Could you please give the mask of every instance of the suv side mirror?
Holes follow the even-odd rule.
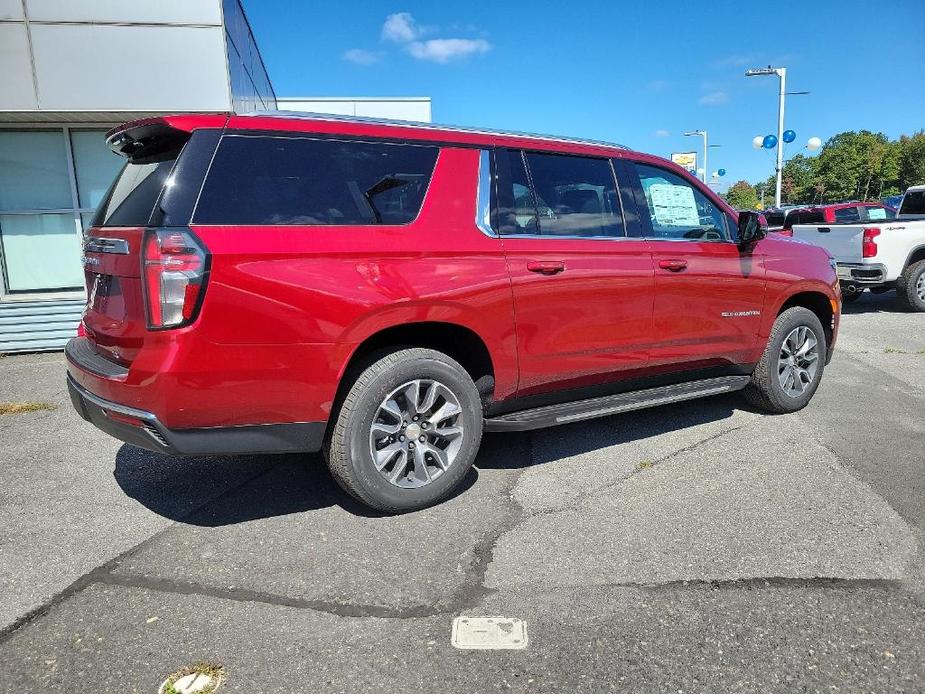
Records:
[[[739,211],[737,229],[738,227],[738,238],[740,245],[746,245],[754,243],[767,236],[767,224],[763,215],[753,211]]]

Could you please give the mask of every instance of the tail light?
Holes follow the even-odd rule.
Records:
[[[148,325],[151,329],[173,328],[188,324],[194,320],[204,294],[208,270],[208,255],[204,247],[188,230],[168,229],[151,229],[146,232],[143,256],[143,279],[145,291]]]
[[[863,258],[872,258],[877,256],[878,248],[875,238],[881,234],[880,228],[870,227],[863,230],[862,255]]]

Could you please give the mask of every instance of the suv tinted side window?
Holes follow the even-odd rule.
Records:
[[[437,159],[438,148],[433,146],[316,139],[292,136],[286,137],[239,135],[226,135],[222,139],[203,188],[194,218],[199,224],[307,225],[407,224],[418,215]]]
[[[616,237],[624,235],[619,201],[612,167],[608,159],[567,155],[536,153],[524,153],[518,150],[499,150],[495,153],[498,176],[498,215],[501,234],[522,234],[571,237]]]
[[[534,193],[540,235],[583,236],[623,236],[623,231],[613,171],[609,160],[556,154],[526,153],[526,159]]]
[[[638,174],[647,205],[653,238],[699,241],[715,241],[730,240],[726,213],[689,182],[672,172],[650,165],[635,163],[635,169]]]

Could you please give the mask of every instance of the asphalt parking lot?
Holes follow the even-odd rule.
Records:
[[[120,444],[80,420],[68,403],[60,353],[0,358],[0,401],[49,401],[57,409],[0,416],[0,687],[3,692],[154,692],[168,673],[201,660],[225,665],[228,692],[638,691],[663,692],[924,691],[925,675],[925,315],[897,312],[890,294],[864,297],[844,315],[839,348],[811,405],[796,415],[769,417],[748,410],[739,396],[725,396],[526,434],[489,436],[464,491],[438,507],[400,517],[377,517],[352,502],[332,483],[317,456],[171,459]],[[450,645],[450,621],[459,615],[501,615],[526,620],[530,644],[522,651],[461,651]]]

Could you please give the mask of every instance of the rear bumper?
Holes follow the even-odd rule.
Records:
[[[312,452],[321,448],[326,426],[324,422],[308,422],[173,430],[164,426],[153,413],[105,400],[95,395],[78,384],[72,376],[68,374],[67,383],[72,404],[82,418],[113,437],[142,448],[167,455],[203,455]]]
[[[871,285],[879,285],[885,283],[886,271],[886,267],[881,264],[857,264],[839,263],[837,266],[837,272],[838,278],[842,283],[868,286]]]

